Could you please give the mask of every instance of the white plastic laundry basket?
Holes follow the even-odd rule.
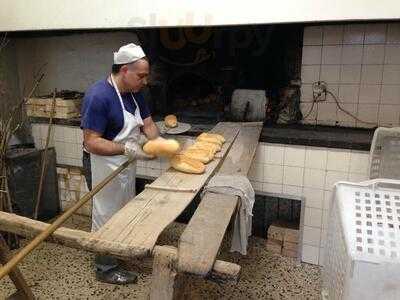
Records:
[[[374,135],[371,146],[370,153],[370,179],[381,178],[400,179],[400,127],[392,128],[388,128],[380,127],[375,130]]]
[[[360,299],[364,300],[371,299],[400,299],[400,180],[377,179],[359,183],[340,182],[336,183],[332,198],[322,277],[323,281],[323,287],[322,294],[324,299]]]

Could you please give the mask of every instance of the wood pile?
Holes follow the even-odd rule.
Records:
[[[274,253],[280,254],[284,256],[298,258],[299,230],[292,227],[294,226],[282,223],[274,223],[269,226],[267,236],[267,240],[266,245],[268,250]]]

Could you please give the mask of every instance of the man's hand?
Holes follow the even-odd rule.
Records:
[[[151,117],[150,116],[143,120],[144,125],[143,126],[143,131],[146,136],[150,139],[154,139],[158,137],[160,135],[158,127],[155,124]]]
[[[142,149],[142,146],[138,143],[142,141],[136,142],[129,141],[125,143],[124,148],[124,155],[128,156],[130,158],[144,160],[149,160],[154,158],[154,156],[149,155],[145,153]]]

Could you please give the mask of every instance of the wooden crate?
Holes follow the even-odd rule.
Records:
[[[278,240],[282,242],[283,242],[284,237],[285,233],[285,228],[273,224],[269,226],[267,236],[268,239],[273,239]]]
[[[299,231],[298,229],[294,229],[288,228],[285,230],[284,241],[284,242],[297,243],[298,243],[299,239]]]
[[[282,256],[296,258],[298,257],[298,254],[297,250],[295,251],[283,248],[282,251]]]
[[[297,258],[298,252],[299,230],[295,228],[292,223],[284,222],[275,222],[269,226],[267,234],[267,241],[266,245],[268,250],[272,252],[280,254],[284,256]]]
[[[282,250],[282,241],[271,238],[268,238],[266,244],[266,249],[274,253],[281,254]]]
[[[297,251],[298,247],[298,243],[294,243],[285,241],[283,243],[283,249],[286,249],[292,251]]]
[[[82,99],[70,99],[56,98],[56,102],[55,113],[54,118],[66,119],[70,118],[79,117]],[[27,115],[33,117],[50,117],[52,106],[52,98],[29,98],[26,103],[26,107]]]

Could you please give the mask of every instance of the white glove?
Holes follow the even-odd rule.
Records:
[[[161,125],[157,128],[159,129],[159,134],[162,135],[164,134],[168,131],[169,127],[168,129],[165,125]]]
[[[128,156],[129,158],[136,159],[145,160],[149,160],[154,158],[154,156],[149,155],[145,153],[142,149],[142,146],[137,142],[129,141],[125,143],[124,148],[124,155]]]
[[[142,148],[144,144],[148,142],[148,139],[145,135],[141,134],[140,135],[138,141],[138,145],[142,146]]]

